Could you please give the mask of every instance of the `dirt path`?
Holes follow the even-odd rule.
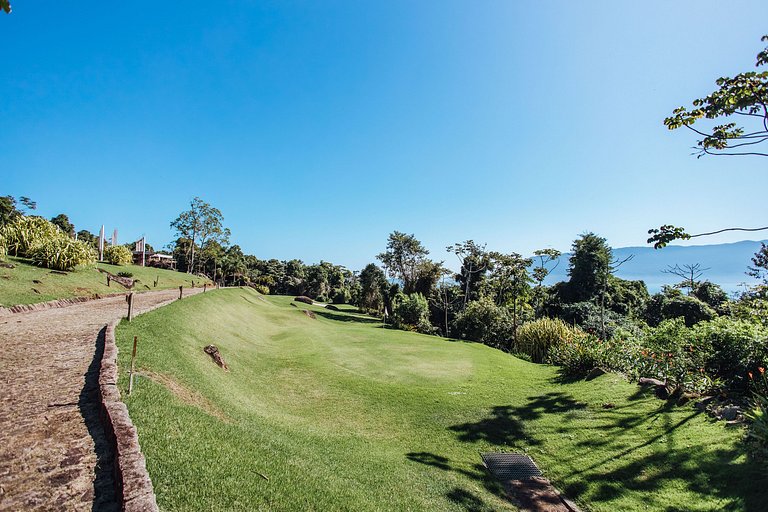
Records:
[[[63,308],[0,317],[0,510],[119,510],[115,497],[111,454],[99,420],[98,369],[103,347],[105,325],[127,314],[127,305],[123,296],[92,301]],[[177,289],[135,294],[134,309],[137,313],[159,304],[169,302],[178,297]],[[203,290],[184,290],[186,296]]]

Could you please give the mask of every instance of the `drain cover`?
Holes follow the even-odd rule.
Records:
[[[498,479],[502,481],[515,480],[522,480],[537,476],[541,476],[541,472],[533,461],[529,456],[518,453],[483,453],[481,456],[484,464],[489,471]]]

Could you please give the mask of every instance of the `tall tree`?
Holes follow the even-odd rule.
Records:
[[[434,310],[432,317],[434,324],[439,324],[444,336],[449,336],[449,331],[450,317],[454,312],[455,306],[463,297],[462,291],[452,278],[449,280],[453,273],[451,270],[441,266],[440,271],[440,279],[439,283],[430,297],[429,301]]]
[[[573,242],[571,255],[569,260],[570,266],[568,273],[570,277],[567,288],[569,296],[567,302],[578,302],[590,300],[598,296],[603,288],[603,282],[606,275],[610,274],[610,267],[612,260],[612,250],[608,245],[605,238],[600,237],[590,232],[582,235]]]
[[[70,237],[74,237],[75,231],[75,227],[70,221],[66,214],[62,213],[50,219],[52,224],[57,226],[65,233]]]
[[[84,242],[97,249],[98,247],[98,237],[87,230],[81,230],[77,232],[77,239]]]
[[[9,195],[0,197],[0,226],[7,224],[23,214],[16,208],[16,199],[12,196]]]
[[[559,266],[560,260],[561,252],[555,249],[549,248],[534,251],[534,256],[538,261],[538,265],[533,268],[532,276],[537,285],[534,293],[535,297],[535,308],[536,316],[540,314],[542,309],[544,292],[543,283],[547,276]]]
[[[409,235],[398,231],[395,231],[388,236],[387,250],[377,256],[392,277],[402,280],[404,293],[408,294],[413,293],[420,264],[424,261],[429,252],[413,234]]]
[[[360,272],[359,279],[360,287],[359,308],[365,312],[381,312],[384,306],[386,292],[388,285],[384,272],[374,264],[370,263]]]
[[[497,252],[490,252],[491,262],[491,274],[489,280],[494,290],[495,300],[498,306],[508,306],[511,302],[513,317],[513,326],[512,331],[513,339],[516,339],[516,331],[519,319],[519,312],[522,298],[528,295],[532,280],[528,270],[532,263],[532,259],[523,257],[517,253],[504,254]]]
[[[190,204],[190,209],[181,213],[178,218],[171,222],[171,226],[176,232],[178,237],[190,240],[188,257],[189,261],[188,272],[193,274],[195,266],[195,251],[197,246],[204,247],[208,241],[214,240],[222,244],[226,244],[230,234],[229,229],[222,227],[223,216],[220,210],[205,202],[200,197],[195,197]]]
[[[684,288],[688,289],[688,295],[691,295],[696,288],[700,279],[707,270],[711,268],[703,268],[699,262],[695,264],[685,264],[681,266],[677,264],[673,266],[669,264],[667,269],[661,271],[664,273],[674,275],[683,279],[683,282],[676,286],[679,288]]]
[[[490,259],[485,244],[480,245],[471,240],[467,240],[447,247],[446,250],[455,254],[461,263],[461,267],[459,272],[456,276],[457,281],[462,285],[464,292],[463,306],[465,307],[469,301],[477,298],[476,293],[480,286],[482,279],[490,264]]]

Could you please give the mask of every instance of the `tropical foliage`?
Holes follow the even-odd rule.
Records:
[[[95,263],[97,258],[96,251],[87,244],[83,242],[74,240],[64,236],[59,236],[44,240],[34,245],[28,254],[34,264],[39,266],[62,271],[70,271],[81,265],[91,265]]]
[[[104,260],[113,265],[127,265],[131,264],[133,260],[131,251],[127,247],[119,245],[105,247],[104,254]]]

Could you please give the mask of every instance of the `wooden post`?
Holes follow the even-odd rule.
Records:
[[[180,285],[179,288],[179,299],[182,299],[183,293],[183,285]]]
[[[133,377],[135,365],[135,360],[137,348],[137,336],[134,336],[133,349],[132,351],[131,362],[129,377],[129,384],[128,395],[131,395],[133,386]]]
[[[207,283],[204,283],[203,288],[203,292],[205,293],[207,289]]]
[[[109,288],[110,286],[111,278],[109,274],[107,274],[106,280],[107,278],[107,283],[106,283]]]
[[[132,321],[132,319],[133,313],[132,315],[133,303],[134,293],[132,292],[130,293],[129,293],[127,298],[128,304],[128,322]]]

